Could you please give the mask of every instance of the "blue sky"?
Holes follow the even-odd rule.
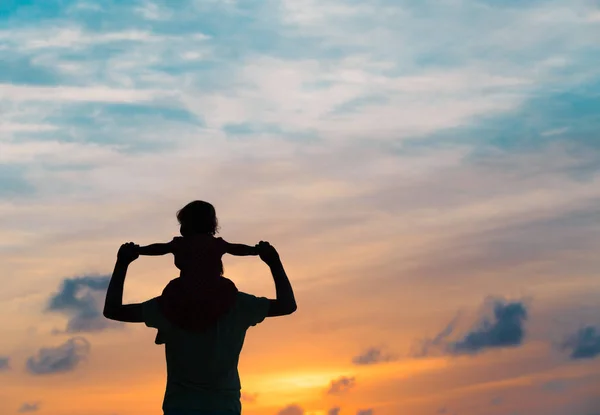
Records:
[[[117,245],[127,240],[147,243],[170,238],[178,231],[173,213],[191,199],[207,199],[216,205],[225,238],[247,243],[267,238],[283,251],[297,282],[303,313],[277,361],[283,363],[327,328],[326,347],[301,362],[331,362],[344,358],[344,369],[305,377],[335,382],[357,376],[346,402],[320,401],[309,392],[276,392],[271,401],[259,398],[280,379],[255,362],[249,365],[250,393],[259,393],[248,414],[276,413],[295,396],[307,415],[323,414],[327,405],[354,413],[371,407],[376,415],[397,413],[396,389],[406,391],[400,403],[416,413],[481,414],[592,415],[600,341],[598,274],[600,174],[600,5],[592,0],[504,1],[479,0],[367,1],[338,0],[4,1],[0,5],[0,257],[3,267],[0,315],[20,315],[19,319],[0,318],[0,331],[12,333],[0,345],[0,362],[11,362],[0,376],[12,376],[15,400],[5,404],[11,414],[22,407],[67,415],[42,380],[31,381],[16,369],[45,348],[50,355],[64,357],[70,370],[89,357],[86,382],[103,381],[103,365],[93,360],[110,354],[122,334],[96,320],[96,302],[47,314],[47,303],[65,282],[91,275],[108,275]],[[166,262],[139,262],[147,277],[131,281],[128,298],[140,301],[160,291],[173,267]],[[270,294],[268,282],[253,279],[265,270],[233,259],[226,267],[245,290]],[[419,339],[431,342],[462,312],[430,360],[412,360],[409,351]],[[361,351],[391,370],[386,376],[349,364]],[[517,307],[519,319],[494,316],[490,300]],[[392,374],[416,367],[412,386]],[[154,372],[131,363],[130,376],[154,376]],[[539,384],[561,384],[561,393],[551,397]],[[478,351],[469,357],[447,352],[459,346]],[[143,338],[135,331],[124,348],[131,351]],[[589,370],[568,355],[585,355]],[[247,360],[260,362],[261,354],[251,348]],[[82,400],[75,409],[89,411],[90,397]],[[531,391],[522,385],[523,378],[536,385]],[[66,377],[56,388],[72,386]],[[513,337],[504,340],[505,326]],[[150,341],[143,356],[152,354]],[[96,331],[78,333],[91,325]]]

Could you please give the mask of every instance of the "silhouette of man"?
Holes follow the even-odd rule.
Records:
[[[107,292],[104,310],[104,317],[117,321],[137,323],[144,322],[146,326],[159,329],[164,337],[167,369],[167,382],[163,405],[164,415],[241,415],[240,391],[241,387],[237,365],[247,329],[262,322],[265,318],[292,314],[297,308],[293,291],[277,251],[267,242],[261,241],[258,245],[260,257],[270,268],[276,286],[276,299],[269,299],[238,292],[233,307],[213,325],[204,331],[187,331],[174,326],[161,313],[156,298],[137,304],[122,304],[124,282],[128,267],[138,256],[138,246],[131,242],[121,245],[117,255],[117,259]]]

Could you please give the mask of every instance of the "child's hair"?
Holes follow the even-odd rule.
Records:
[[[209,234],[214,236],[217,233],[219,228],[214,205],[204,201],[196,200],[189,203],[177,212],[177,218],[180,225],[180,231],[183,237],[195,234]]]

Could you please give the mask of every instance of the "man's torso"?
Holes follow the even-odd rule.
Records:
[[[240,353],[244,342],[246,330],[251,326],[259,323],[267,316],[269,301],[265,298],[260,298],[239,292],[234,307],[211,327],[201,332],[192,332],[179,329],[170,324],[160,312],[156,299],[150,300],[144,304],[145,321],[147,326],[158,328],[165,341],[165,350],[167,365],[167,385],[164,403],[164,407],[184,409],[213,409],[237,411],[240,407],[240,381],[237,368]]]

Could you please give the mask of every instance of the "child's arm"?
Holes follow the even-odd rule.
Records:
[[[154,256],[166,255],[173,252],[171,242],[167,243],[156,243],[145,246],[141,246],[138,251],[139,255]]]
[[[232,255],[237,256],[254,256],[258,255],[258,249],[254,246],[250,246],[242,244],[236,244],[225,242],[225,252]]]

